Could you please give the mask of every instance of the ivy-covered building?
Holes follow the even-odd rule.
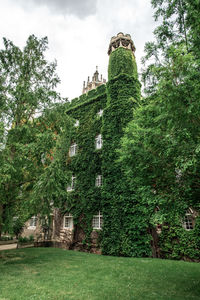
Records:
[[[67,208],[62,218],[62,212],[56,211],[54,218],[52,240],[63,243],[64,247],[84,249],[96,252],[99,249],[106,253],[111,253],[113,249],[109,249],[115,243],[121,243],[119,231],[122,226],[120,219],[122,215],[120,208],[120,198],[123,194],[122,185],[122,177],[115,162],[116,158],[116,151],[119,146],[119,141],[123,133],[123,129],[132,117],[132,109],[134,102],[140,100],[140,84],[138,80],[137,69],[135,58],[135,47],[131,38],[128,34],[119,33],[116,37],[112,37],[109,47],[108,53],[109,57],[108,76],[108,82],[99,77],[98,70],[95,72],[91,82],[88,77],[87,84],[83,86],[83,93],[79,98],[72,100],[71,104],[65,113],[75,119],[74,127],[71,134],[67,162],[67,167],[71,172],[71,183],[67,188],[68,193],[67,200]],[[116,250],[112,253],[115,254]]]
[[[137,68],[135,58],[135,46],[129,34],[118,33],[116,37],[112,37],[109,46],[108,53],[109,57],[108,76],[108,83],[99,74],[97,69],[90,82],[89,76],[87,82],[83,84],[83,94],[78,98],[72,100],[65,113],[74,119],[74,126],[69,139],[69,146],[66,164],[67,171],[71,171],[71,183],[66,187],[67,191],[66,206],[62,209],[54,209],[52,216],[52,223],[49,237],[53,243],[65,248],[85,250],[95,252],[101,252],[109,254],[123,254],[121,247],[125,243],[122,239],[126,236],[124,212],[122,207],[127,191],[123,177],[116,162],[117,156],[116,150],[119,148],[119,141],[123,134],[123,129],[132,118],[132,109],[135,102],[139,101],[140,97],[140,84],[138,80]],[[34,224],[36,229],[38,241],[44,239],[44,235],[38,229],[39,219]],[[28,236],[28,227],[33,231],[33,226],[27,223],[26,234]]]
[[[108,83],[100,76],[97,69],[91,80],[89,79],[83,85],[83,94],[78,98],[72,100],[64,113],[74,119],[74,124],[67,141],[66,154],[66,172],[70,172],[71,179],[70,184],[66,186],[67,194],[67,199],[62,209],[54,208],[52,214],[51,229],[46,232],[39,229],[39,219],[32,220],[25,233],[27,234],[29,226],[32,231],[34,222],[38,241],[49,240],[50,244],[68,249],[75,249],[112,255],[133,256],[139,257],[150,256],[160,257],[158,242],[158,237],[161,231],[161,227],[149,227],[149,217],[147,213],[148,201],[134,197],[134,192],[127,181],[120,164],[117,151],[120,146],[120,140],[124,133],[124,128],[133,118],[133,109],[135,105],[139,104],[141,96],[135,57],[135,47],[130,35],[118,33],[116,37],[111,38],[108,51],[109,58],[108,73]],[[189,231],[194,228],[194,220],[198,213],[192,210],[186,216],[181,230]],[[167,227],[163,229],[163,237],[171,231]],[[186,233],[182,232],[185,241]],[[152,214],[156,213],[153,206]],[[178,236],[173,240],[177,242]],[[167,257],[166,252],[163,257]],[[171,237],[167,235],[166,239]]]

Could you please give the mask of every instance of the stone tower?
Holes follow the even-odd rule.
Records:
[[[104,180],[102,190],[102,211],[104,219],[104,225],[102,235],[102,250],[104,254],[119,255],[127,255],[127,250],[126,246],[128,245],[129,249],[133,249],[133,244],[132,237],[127,230],[133,231],[133,228],[127,226],[127,219],[131,219],[132,215],[128,208],[132,206],[129,188],[125,175],[121,170],[120,162],[118,162],[118,155],[116,150],[120,148],[120,141],[124,133],[124,129],[133,118],[133,108],[136,102],[140,102],[140,84],[138,80],[137,69],[134,52],[135,52],[135,47],[130,35],[119,32],[116,37],[112,37],[109,46],[108,53],[109,57],[108,76],[108,81],[106,86],[107,98],[107,102],[104,111],[102,131],[103,142],[102,157],[102,175]]]
[[[130,35],[128,34],[124,34],[120,32],[116,36],[112,37],[109,46],[108,53],[109,57],[108,76],[108,80],[110,80],[121,74],[125,74],[129,76],[133,76],[136,79],[138,79],[137,68],[135,57],[135,51],[136,49]]]
[[[129,34],[125,34],[125,35],[121,32],[116,35],[118,36],[114,36],[112,37],[109,45],[108,54],[109,55],[115,50],[120,47],[121,47],[132,50],[133,54],[134,54],[136,49],[130,35]]]

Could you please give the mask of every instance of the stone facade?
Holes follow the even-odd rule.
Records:
[[[134,56],[134,54],[136,49],[130,35],[129,34],[125,34],[125,35],[121,32],[116,35],[118,36],[114,36],[112,37],[109,45],[108,54],[109,55],[118,48],[121,47],[126,48],[132,50]]]
[[[38,217],[33,217],[32,218],[28,220],[25,224],[23,228],[23,231],[21,235],[23,237],[30,238],[28,237],[33,236],[35,240],[37,240],[41,234],[41,229],[42,231],[41,227]],[[33,218],[34,218],[35,221],[33,221]]]
[[[79,251],[94,253],[101,254],[101,251],[98,246],[98,230],[92,231],[91,236],[91,244],[89,249],[86,244],[82,243],[85,238],[85,234],[83,230],[79,227],[75,229],[73,225],[72,228],[65,228],[64,221],[65,215],[62,214],[60,210],[55,208],[53,210],[51,223],[48,229],[48,234],[45,235],[45,231],[43,226],[41,224],[39,216],[38,215],[37,221],[35,226],[30,226],[31,220],[28,220],[25,225],[23,230],[22,237],[27,237],[34,236],[35,244],[36,247],[42,246],[47,247],[51,246],[66,249],[68,250],[71,249]]]
[[[90,81],[90,77],[88,77],[87,84],[84,80],[83,85],[83,87],[82,94],[86,94],[87,93],[91,90],[95,89],[99,86],[103,84],[106,84],[106,80],[104,78],[103,80],[102,74],[99,79],[99,76],[98,67],[96,67],[96,70],[93,76],[92,77],[92,81]]]

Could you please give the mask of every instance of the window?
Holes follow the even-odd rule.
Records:
[[[79,126],[79,120],[76,120],[74,126],[77,127]]]
[[[97,187],[101,187],[102,185],[102,175],[98,175],[96,178],[95,186]]]
[[[30,230],[32,227],[34,229],[36,226],[37,222],[37,218],[38,217],[35,216],[31,217],[31,218],[29,222],[29,226]]]
[[[103,221],[103,215],[102,217],[100,210],[98,214],[99,215],[95,215],[93,216],[92,225],[93,229],[102,229]]]
[[[42,153],[41,156],[41,163],[44,165],[46,161],[46,153]]]
[[[72,229],[73,227],[73,216],[69,213],[68,213],[64,216],[64,220],[63,227],[67,229]]]
[[[71,185],[67,187],[67,191],[73,191],[75,186],[75,181],[76,177],[72,176]]]
[[[187,213],[184,218],[183,223],[183,227],[187,230],[192,230],[194,227],[194,220],[191,214]]]
[[[70,158],[71,157],[75,155],[76,155],[78,149],[78,145],[75,143],[74,143],[70,146],[69,153]]]
[[[96,149],[101,149],[102,147],[103,142],[101,134],[99,134],[95,139],[95,143]]]
[[[100,109],[97,113],[98,117],[102,117],[103,113],[103,109]]]

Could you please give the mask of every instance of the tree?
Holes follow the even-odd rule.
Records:
[[[146,230],[152,230],[156,224],[170,224],[171,228],[180,226],[180,220],[186,212],[189,207],[200,210],[200,202],[198,196],[200,191],[199,178],[199,152],[200,146],[199,142],[200,110],[199,106],[200,94],[200,80],[198,50],[198,45],[196,37],[196,29],[190,19],[191,14],[196,25],[199,21],[200,12],[197,8],[198,4],[192,5],[190,0],[152,0],[153,7],[156,9],[155,18],[162,17],[162,23],[155,31],[156,41],[147,43],[145,47],[146,54],[143,62],[146,66],[142,73],[146,96],[134,110],[133,119],[126,128],[119,153],[122,166],[131,187],[135,194],[135,198],[141,199],[138,204],[141,210],[146,213]],[[194,243],[190,241],[189,245],[197,242],[198,236],[193,236]],[[185,250],[177,247],[183,256]],[[179,235],[181,245],[181,239]]]
[[[48,38],[38,39],[32,34],[28,39],[23,50],[16,46],[10,41],[4,38],[4,45],[5,49],[0,51],[0,126],[1,134],[0,165],[1,178],[0,179],[0,233],[2,225],[4,230],[9,229],[10,223],[12,223],[13,216],[23,214],[27,218],[30,214],[30,192],[33,188],[34,184],[44,170],[44,165],[42,157],[46,160],[45,165],[51,164],[52,150],[55,146],[57,134],[60,130],[60,123],[55,121],[55,114],[47,112],[54,111],[54,108],[58,106],[57,102],[62,100],[58,93],[54,90],[59,82],[59,79],[55,72],[56,68],[56,62],[48,63],[45,58],[45,52],[48,46]]]

